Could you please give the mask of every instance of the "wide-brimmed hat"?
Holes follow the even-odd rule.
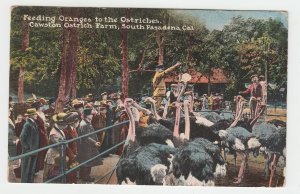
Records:
[[[101,92],[101,96],[107,95],[107,92],[103,92],[102,94]]]
[[[258,77],[258,75],[257,74],[253,74],[252,76],[251,74],[251,79],[254,77]]]
[[[34,98],[30,98],[26,100],[26,104],[27,103],[31,104],[36,101],[35,100]]]
[[[90,93],[86,96],[89,98],[93,98],[93,94],[91,93]]]
[[[53,115],[52,119],[53,119],[54,122],[58,124],[66,124],[65,118],[67,114],[63,112]]]
[[[41,98],[40,97],[39,102],[43,105],[47,104],[47,100],[45,98]]]
[[[28,116],[36,115],[37,113],[36,114],[36,109],[34,108],[29,108],[31,109],[27,109],[25,114],[23,115]]]
[[[71,112],[67,113],[67,114],[64,119],[66,124],[72,124],[78,121],[79,119],[79,114],[76,112]]]

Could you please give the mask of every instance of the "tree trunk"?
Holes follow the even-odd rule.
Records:
[[[76,98],[76,85],[77,73],[76,69],[77,63],[76,64],[77,54],[78,39],[77,34],[77,28],[71,28],[70,31],[70,38],[69,57],[68,55],[69,61],[69,66],[68,64],[70,71],[70,79],[68,85],[68,89],[69,91],[67,95],[68,96],[72,98]],[[78,17],[78,9],[76,8],[72,8],[71,11],[71,16],[74,17]]]
[[[156,40],[158,47],[158,65],[163,65],[164,63],[164,55],[165,43],[165,39],[164,35],[165,33],[162,29],[162,31],[157,30],[156,33]],[[163,25],[167,25],[169,21],[169,19],[168,15],[166,15],[164,16]]]
[[[128,30],[126,29],[122,29],[121,33],[122,39],[122,92],[124,96],[124,98],[127,98],[128,96],[128,87],[129,79],[128,74],[129,76],[128,63]],[[128,9],[126,9],[126,17],[129,18],[130,16],[130,10]]]
[[[156,40],[158,47],[158,65],[163,65],[164,61],[164,39],[163,32],[159,31],[156,31]]]
[[[24,99],[24,92],[23,94],[24,88],[24,81],[25,67],[24,69],[25,64],[20,64],[19,72],[18,83],[18,101],[19,103],[23,103]],[[26,52],[27,47],[28,49],[29,43],[29,30],[28,21],[26,20],[24,20],[23,23],[22,37],[21,48],[22,52]]]
[[[61,61],[60,74],[60,82],[58,96],[55,105],[55,113],[57,113],[62,112],[64,108],[64,104],[66,100],[66,95],[65,97],[66,91],[66,82],[67,74],[66,76],[67,70],[67,63],[68,47],[68,43],[69,31],[67,28],[63,28],[63,44]],[[62,15],[66,16],[67,10],[67,8],[62,8]]]

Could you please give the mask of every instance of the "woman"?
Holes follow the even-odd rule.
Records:
[[[65,120],[67,124],[67,126],[63,131],[65,134],[66,140],[72,139],[78,137],[77,130],[77,128],[79,125],[80,118],[78,113],[76,112],[71,112],[67,114]],[[68,167],[69,169],[73,167],[78,164],[77,159],[78,152],[77,149],[77,141],[73,141],[68,144],[66,148],[66,154],[69,158]],[[68,183],[72,183],[76,184],[77,182],[77,171],[74,171],[66,176],[66,182]]]
[[[57,113],[59,114],[55,114],[52,118],[54,122],[54,125],[50,132],[49,136],[49,140],[50,144],[54,144],[62,141],[66,139],[66,137],[63,131],[63,129],[67,127],[65,119],[67,114],[65,113]],[[58,157],[60,157],[60,146],[56,146],[48,149],[45,159],[44,172],[43,177],[43,181],[46,181],[48,178],[49,171],[55,170],[54,169],[55,163],[55,159]]]

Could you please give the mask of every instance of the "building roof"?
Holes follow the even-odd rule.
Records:
[[[211,83],[228,83],[229,81],[225,74],[223,70],[219,68],[217,68],[212,70],[213,72],[213,74],[210,79],[211,79]],[[208,83],[208,79],[206,75],[201,74],[201,73],[194,70],[195,69],[191,69],[186,73],[189,73],[192,77],[192,79],[187,83],[194,83],[192,84],[199,83]],[[166,76],[166,77],[164,81],[167,83],[178,82],[178,77],[179,79],[178,72],[174,72]]]

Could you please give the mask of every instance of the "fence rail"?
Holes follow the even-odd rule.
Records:
[[[99,129],[95,130],[95,131],[75,138],[67,140],[63,140],[63,141],[40,148],[17,156],[12,157],[8,157],[8,160],[11,161],[20,159],[36,154],[41,151],[49,149],[54,147],[61,146],[60,153],[60,159],[61,157],[60,166],[60,174],[53,178],[46,181],[44,182],[46,183],[50,183],[60,178],[62,183],[66,182],[65,181],[66,175],[75,171],[82,166],[92,161],[118,147],[124,144],[126,140],[122,141],[108,149],[93,157],[87,160],[68,170],[64,170],[66,169],[66,148],[67,144],[92,135],[101,132],[129,123],[129,121],[128,120],[116,124]]]

